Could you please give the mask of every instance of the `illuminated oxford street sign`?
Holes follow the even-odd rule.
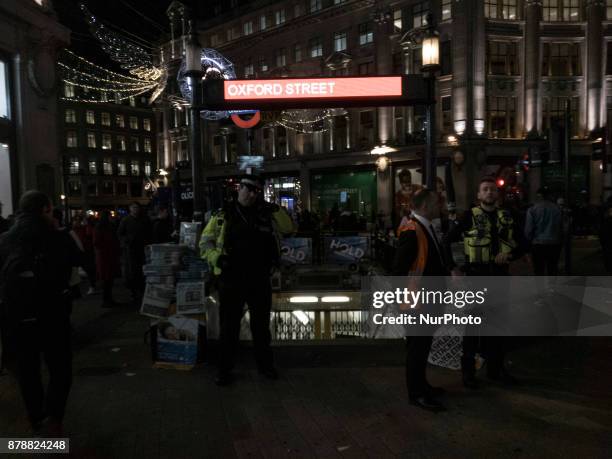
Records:
[[[431,102],[426,83],[422,75],[402,75],[395,76],[344,77],[324,78],[309,77],[301,78],[231,80],[205,80],[203,84],[203,93],[202,106],[211,110],[237,110],[241,109],[262,110],[278,110],[296,108],[326,108],[356,106],[392,106],[426,104]]]

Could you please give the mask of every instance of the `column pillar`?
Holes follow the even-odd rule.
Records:
[[[525,30],[524,35],[525,57],[525,66],[524,79],[525,83],[524,116],[525,123],[523,128],[528,137],[537,137],[541,128],[538,114],[540,113],[540,99],[539,95],[540,73],[540,22],[542,15],[542,0],[526,0],[525,5]]]
[[[300,167],[300,199],[302,203],[302,208],[305,209],[311,210],[310,187],[310,171],[308,167],[306,167],[305,162],[302,162],[302,167]]]
[[[406,42],[402,42],[401,44],[403,52],[404,62],[404,74],[411,74],[415,73],[412,63],[413,61],[412,55],[413,51],[410,43]],[[409,105],[406,109],[406,129],[409,134],[414,134],[414,107]]]
[[[347,111],[347,114],[345,115],[346,127],[346,149],[349,150],[351,149],[351,132],[350,126],[351,120],[350,116]]]
[[[388,165],[384,171],[377,170],[377,213],[382,215],[386,227],[390,227],[392,223],[391,221],[393,200],[392,189],[392,182],[391,167]]]
[[[484,0],[472,0],[472,5],[471,24],[473,28],[472,45],[472,93],[471,95],[472,101],[473,132],[477,135],[481,135],[485,134],[486,103],[486,39],[484,9]]]
[[[586,7],[587,24],[586,37],[587,67],[587,127],[589,132],[600,128],[603,124],[601,118],[601,106],[603,98],[603,48],[604,44],[603,37],[603,21],[605,17],[605,3],[601,0],[588,0]]]
[[[376,69],[378,75],[386,75],[391,74],[392,70],[391,40],[390,40],[392,21],[391,13],[379,11],[374,15],[375,35]],[[392,134],[392,107],[377,107],[377,143],[380,145],[389,145]]]

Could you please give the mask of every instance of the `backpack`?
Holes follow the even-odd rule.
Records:
[[[8,325],[15,325],[22,322],[37,321],[40,317],[41,307],[45,302],[45,294],[46,290],[44,281],[46,277],[47,258],[44,253],[25,249],[17,249],[8,255],[0,271],[0,319]]]

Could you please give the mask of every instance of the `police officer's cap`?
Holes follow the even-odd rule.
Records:
[[[240,180],[240,184],[246,186],[251,190],[259,192],[263,190],[264,180],[260,176],[256,175],[246,175]]]

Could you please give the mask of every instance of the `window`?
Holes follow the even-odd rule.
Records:
[[[494,75],[518,75],[517,42],[488,41],[488,73]]]
[[[443,21],[446,20],[451,19],[452,15],[452,0],[442,0],[442,7],[441,16]]]
[[[112,175],[113,173],[112,162],[111,158],[107,157],[106,156],[103,160],[103,174],[106,175]]]
[[[334,33],[334,51],[343,51],[347,49],[347,32],[338,32]]]
[[[69,180],[68,183],[68,196],[76,197],[81,195],[81,185],[80,181],[76,180]]]
[[[64,86],[64,96],[67,98],[74,98],[75,96],[75,88],[72,84],[66,83]]]
[[[284,23],[285,21],[285,11],[284,9],[280,9],[275,12],[275,25],[280,25]]]
[[[111,124],[110,114],[106,112],[103,112],[101,115],[101,124],[104,126],[110,126]]]
[[[240,37],[239,30],[237,26],[233,26],[227,29],[227,40],[230,41],[237,39]]]
[[[514,127],[516,116],[516,98],[512,97],[497,97],[493,96],[488,98],[488,104],[487,108],[488,114],[489,138],[510,138],[514,136]]]
[[[217,34],[212,34],[210,37],[210,43],[213,48],[219,44],[219,38]]]
[[[138,152],[140,151],[139,145],[139,141],[138,137],[131,137],[130,140],[130,147],[131,151]]]
[[[90,196],[97,196],[97,183],[95,182],[88,182],[87,185],[87,195]]]
[[[422,67],[422,52],[421,47],[417,47],[419,48],[415,48],[412,54],[412,61],[413,67],[412,67],[415,73],[420,72]]]
[[[315,37],[317,38],[313,38],[309,41],[310,57],[314,58],[322,56],[323,52],[321,40],[319,37]]]
[[[485,0],[485,17],[495,19],[502,19],[513,20],[517,19],[517,0]]]
[[[453,63],[452,60],[452,50],[451,41],[447,40],[442,42],[441,41],[440,50],[440,55],[441,75],[448,75],[452,74]]]
[[[152,168],[151,161],[145,161],[144,166],[144,171],[145,175],[150,176],[152,172]]]
[[[374,70],[374,63],[372,62],[365,62],[367,63],[362,63],[358,65],[358,74],[361,75],[371,75],[375,73]]]
[[[606,17],[608,20],[612,20],[612,0],[607,0],[606,5]]]
[[[79,158],[75,156],[69,158],[69,174],[79,174]]]
[[[129,103],[130,107],[136,107],[136,101],[134,97],[132,96],[130,97],[129,98]]]
[[[346,0],[334,0],[334,5],[337,5],[342,4],[346,2]]]
[[[141,197],[143,189],[142,184],[141,182],[136,182],[132,181],[131,183],[130,181],[130,196],[133,197]]]
[[[558,0],[543,0],[543,20],[548,22],[559,21],[561,16],[558,14],[559,12]]]
[[[552,127],[558,124],[563,123],[565,114],[565,106],[568,99],[570,100],[571,128],[572,136],[576,136],[578,133],[578,126],[579,122],[578,115],[578,107],[579,97],[551,97],[549,98],[543,98],[543,112],[542,129],[545,133]]]
[[[132,161],[131,163],[130,174],[134,176],[136,176],[140,175],[140,165],[138,161]]]
[[[0,118],[10,118],[9,90],[8,81],[9,83],[8,72],[8,66],[6,62],[0,60]]]
[[[108,150],[112,149],[112,139],[110,134],[102,134],[102,149]]]
[[[359,24],[358,28],[359,34],[359,45],[364,45],[373,42],[373,29],[371,23],[367,22],[368,23],[363,23]]]
[[[302,61],[302,52],[300,44],[295,44],[294,47],[294,62],[298,63]]]
[[[95,115],[94,111],[90,110],[87,110],[86,113],[86,123],[89,124],[95,124]]]
[[[129,120],[130,129],[137,130],[138,128],[138,118],[130,115]]]
[[[65,122],[68,123],[76,123],[76,115],[75,110],[71,109],[66,109],[65,112]]]
[[[144,152],[149,153],[153,152],[152,151],[152,147],[151,140],[150,138],[144,138]]]
[[[360,138],[358,147],[364,149],[368,148],[373,145],[374,141],[374,113],[371,109],[367,111],[363,111],[359,113],[360,133],[361,137]]]
[[[115,118],[115,122],[118,128],[123,128],[125,127],[125,122],[124,117],[123,115],[116,115]]]
[[[310,5],[309,12],[312,13],[316,12],[322,9],[322,1],[320,0],[310,0]]]
[[[543,62],[542,71],[543,76],[573,76],[582,75],[580,49],[580,44],[576,43],[544,43],[543,48]]]
[[[413,28],[421,27],[427,24],[426,18],[429,11],[429,4],[430,3],[426,2],[415,3],[412,7],[413,19]]]
[[[245,36],[253,33],[253,23],[252,21],[248,21],[243,24],[243,33]]]
[[[442,132],[445,134],[451,134],[453,131],[452,103],[452,96],[445,96],[441,98],[442,125]]]
[[[146,131],[150,132],[151,130],[151,119],[148,118],[144,118],[143,121],[143,129]]]
[[[286,65],[286,55],[285,48],[280,48],[276,50],[276,57],[275,55],[276,61],[276,66],[278,67],[282,67]]]
[[[127,183],[123,182],[118,182],[116,185],[116,194],[120,196],[126,196],[127,194],[128,186],[127,188]]]
[[[245,67],[244,71],[245,77],[249,77],[254,75],[254,67],[252,63],[250,61],[249,63],[245,65]]]
[[[295,4],[294,7],[294,18],[296,18],[302,15],[302,8],[300,4]]]
[[[87,144],[88,148],[96,148],[96,137],[94,132],[87,132]]]
[[[72,148],[77,147],[77,135],[76,131],[68,131],[66,134],[66,146]]]
[[[260,30],[265,30],[267,27],[267,18],[265,14],[260,16]]]
[[[401,9],[397,9],[393,11],[393,21],[394,31],[397,32],[401,32],[402,28],[402,11]]]
[[[121,151],[126,151],[126,141],[125,136],[120,136],[117,136],[117,149]]]
[[[102,182],[102,194],[105,195],[113,195],[113,182],[107,180]]]
[[[563,21],[579,21],[579,0],[563,0],[562,6],[563,16]]]
[[[268,65],[266,60],[265,57],[262,56],[259,61],[259,67],[262,73],[268,71]]]
[[[88,164],[88,168],[90,176],[91,175],[96,175],[97,173],[97,163],[95,158],[90,158]]]
[[[117,160],[117,171],[118,175],[123,176],[127,175],[126,160],[124,159],[121,159]]]

